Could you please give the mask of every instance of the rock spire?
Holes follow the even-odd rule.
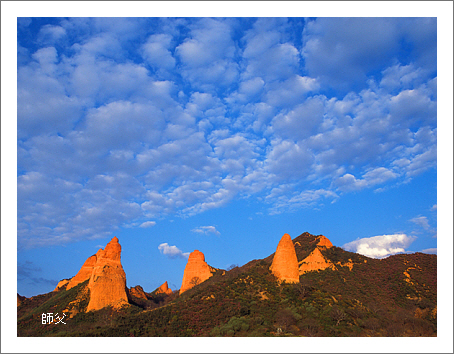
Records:
[[[168,285],[167,281],[161,285],[156,291],[155,294],[165,294],[169,295],[172,294],[172,290],[168,287]]]
[[[126,276],[121,264],[121,247],[118,242],[118,238],[114,237],[106,246],[104,250],[100,249],[96,254],[96,261],[89,282],[88,287],[90,291],[90,300],[86,311],[101,309],[106,306],[119,307],[128,303],[126,288]]]
[[[180,294],[188,290],[206,280],[212,276],[215,269],[211,267],[205,262],[205,258],[203,253],[195,249],[189,256],[187,264],[185,268],[183,278],[182,285],[180,289]]]
[[[284,234],[281,239],[277,247],[270,270],[277,277],[280,282],[284,281],[288,283],[299,283],[299,278],[298,263],[296,254],[294,246],[292,241],[290,235]]]

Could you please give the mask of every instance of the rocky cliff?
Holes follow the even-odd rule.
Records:
[[[120,307],[128,303],[126,288],[126,276],[121,264],[121,247],[118,242],[118,238],[114,237],[107,245],[104,250],[100,249],[96,254],[96,261],[88,285],[90,292],[90,300],[87,307],[87,311],[100,309],[109,305],[115,308]]]
[[[211,267],[205,262],[205,258],[203,253],[195,249],[189,256],[187,264],[185,268],[183,278],[182,285],[180,289],[180,294],[188,290],[206,280],[212,276],[215,268]]]
[[[271,272],[277,277],[280,282],[284,281],[290,283],[298,283],[299,281],[298,263],[296,254],[294,246],[292,241],[290,235],[284,234],[278,244],[273,260],[272,264],[270,268]]]

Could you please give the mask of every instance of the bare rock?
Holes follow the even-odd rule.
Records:
[[[333,247],[333,246],[330,240],[324,236],[323,235],[319,235],[321,236],[318,236],[318,241],[317,246],[320,247],[324,247],[329,248]]]
[[[96,254],[89,257],[82,266],[78,273],[72,278],[70,280],[67,285],[66,290],[68,290],[85,281],[91,277],[94,265],[96,264],[97,258]]]
[[[167,281],[161,285],[155,292],[155,294],[165,294],[169,295],[172,294],[172,290],[168,287],[168,285]]]
[[[142,287],[138,285],[137,286],[130,288],[129,291],[130,295],[131,295],[137,298],[141,298],[147,300],[147,297]]]
[[[189,255],[188,262],[185,268],[184,273],[182,284],[180,290],[180,294],[188,290],[206,280],[212,276],[215,269],[211,267],[205,262],[205,258],[203,253],[197,250],[195,250]]]
[[[53,291],[58,291],[65,287],[65,285],[67,285],[70,281],[72,279],[64,279],[62,280],[58,283],[56,287]]]
[[[299,278],[298,263],[296,254],[294,246],[292,241],[290,235],[284,234],[281,239],[277,247],[270,270],[277,277],[279,281],[283,282],[284,281],[288,283],[299,283]]]
[[[107,306],[111,306],[115,308],[128,304],[126,289],[126,276],[121,264],[121,247],[118,242],[118,238],[114,237],[107,245],[104,250],[100,249],[96,255],[96,261],[88,285],[90,292],[90,300],[87,307],[87,311],[100,309]]]
[[[306,273],[306,272],[322,270],[329,268],[336,269],[334,264],[325,258],[318,247],[316,247],[313,252],[312,252],[304,259],[299,263],[299,275]]]

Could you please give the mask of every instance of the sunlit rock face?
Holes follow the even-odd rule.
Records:
[[[114,237],[107,245],[104,250],[100,249],[96,255],[96,261],[88,285],[90,292],[90,300],[87,307],[87,311],[100,309],[107,306],[111,306],[115,308],[120,307],[128,303],[126,288],[126,276],[121,264],[121,247],[118,242],[118,238]]]
[[[143,289],[140,285],[138,285],[129,289],[129,294],[137,298],[141,298],[146,300],[147,298],[147,297]]]
[[[323,256],[318,246],[308,256],[299,263],[299,275],[306,273],[306,272],[322,270],[329,268],[336,269],[333,263],[332,263]]]
[[[319,242],[318,240],[317,246],[320,247],[324,247],[329,248],[333,247],[333,246],[330,240],[324,236],[323,235],[319,235],[321,236],[318,236]]]
[[[55,289],[53,290],[54,292],[57,291],[61,290],[64,286],[70,282],[70,279],[64,279],[60,281],[57,285]]]
[[[169,295],[172,294],[172,290],[168,287],[168,285],[167,281],[161,285],[156,291],[155,294],[165,294]]]
[[[292,241],[290,235],[284,234],[279,243],[276,250],[271,267],[270,268],[271,272],[277,277],[279,281],[283,282],[284,281],[288,283],[299,283],[299,278],[298,263],[296,254],[294,246]]]
[[[180,289],[180,294],[188,290],[211,277],[215,269],[211,267],[205,262],[205,258],[203,253],[195,249],[189,256],[187,264],[185,268],[183,278],[182,285]]]
[[[93,267],[95,266],[97,260],[97,256],[95,255],[91,255],[85,262],[82,266],[78,273],[72,278],[70,280],[66,288],[66,290],[68,290],[85,281],[91,277],[93,271]]]

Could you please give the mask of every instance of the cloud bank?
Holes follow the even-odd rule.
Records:
[[[375,19],[210,18],[152,19],[69,18],[47,23],[45,19],[21,20],[18,29],[17,114],[18,150],[18,248],[36,247],[107,236],[124,225],[153,226],[148,220],[171,215],[186,217],[224,206],[236,199],[249,198],[266,203],[264,213],[275,214],[334,202],[346,193],[401,184],[430,169],[437,168],[437,144],[436,19],[379,18]]]

